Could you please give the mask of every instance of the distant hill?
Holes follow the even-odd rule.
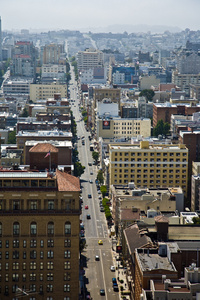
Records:
[[[135,25],[125,24],[123,25],[117,24],[113,25],[110,25],[105,27],[91,28],[93,27],[87,28],[79,28],[78,30],[86,32],[90,31],[96,33],[103,32],[122,33],[126,31],[128,33],[134,33],[143,32],[143,33],[151,31],[149,32],[154,33],[163,33],[166,31],[172,32],[173,33],[182,31],[182,29],[178,27],[169,26],[165,25],[149,25],[141,24]]]

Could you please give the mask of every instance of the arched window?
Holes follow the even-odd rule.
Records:
[[[70,222],[66,222],[65,225],[65,235],[67,235],[71,234],[71,223]]]
[[[18,222],[14,222],[13,225],[13,235],[15,236],[19,236],[20,230],[20,226]]]
[[[37,226],[36,222],[32,222],[30,225],[30,234],[32,235],[36,235],[37,233]]]
[[[54,235],[54,223],[53,222],[49,222],[47,226],[47,231],[48,235],[52,235],[50,236]]]

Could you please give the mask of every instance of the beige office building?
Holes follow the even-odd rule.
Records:
[[[45,100],[49,98],[54,98],[55,93],[56,94],[60,94],[61,96],[61,98],[67,98],[67,85],[65,84],[52,83],[50,84],[30,84],[30,100],[34,101],[32,102],[39,100]]]
[[[135,137],[139,136],[146,137],[144,138],[151,136],[151,120],[149,119],[135,119],[115,118],[111,118],[109,119],[97,119],[96,123],[97,129],[97,140],[99,137],[106,138],[122,138],[131,139],[131,137]]]
[[[147,187],[151,188],[170,187],[180,187],[183,189],[185,196],[187,193],[188,169],[188,149],[182,144],[175,145],[171,144],[167,145],[163,144],[157,145],[150,145],[148,141],[143,141],[136,145],[109,145],[109,154],[110,164],[109,168],[110,176],[110,185],[117,184],[127,184],[130,182],[134,182],[137,187]]]

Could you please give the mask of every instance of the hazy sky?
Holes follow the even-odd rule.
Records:
[[[136,25],[140,24],[176,26],[182,29],[189,28],[195,30],[200,29],[200,20],[199,16],[200,6],[200,0],[113,0],[76,0],[72,1],[66,0],[0,0],[0,15],[2,19],[2,30],[35,29],[76,29],[100,27],[104,27],[115,24],[123,24]]]

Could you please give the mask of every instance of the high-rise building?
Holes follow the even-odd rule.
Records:
[[[80,189],[79,179],[66,173],[61,172],[57,170],[55,173],[39,172],[21,172],[17,171],[0,172],[0,184],[1,188],[0,199],[0,213],[1,217],[0,224],[0,254],[1,258],[0,265],[0,299],[18,299],[24,294],[19,292],[24,289],[28,299],[78,299],[79,291],[79,241],[80,223],[79,219],[80,211],[79,199]]]
[[[103,67],[103,52],[98,50],[92,49],[86,49],[86,51],[79,51],[77,55],[77,61],[78,69],[81,70],[85,70],[92,69],[96,67]]]

